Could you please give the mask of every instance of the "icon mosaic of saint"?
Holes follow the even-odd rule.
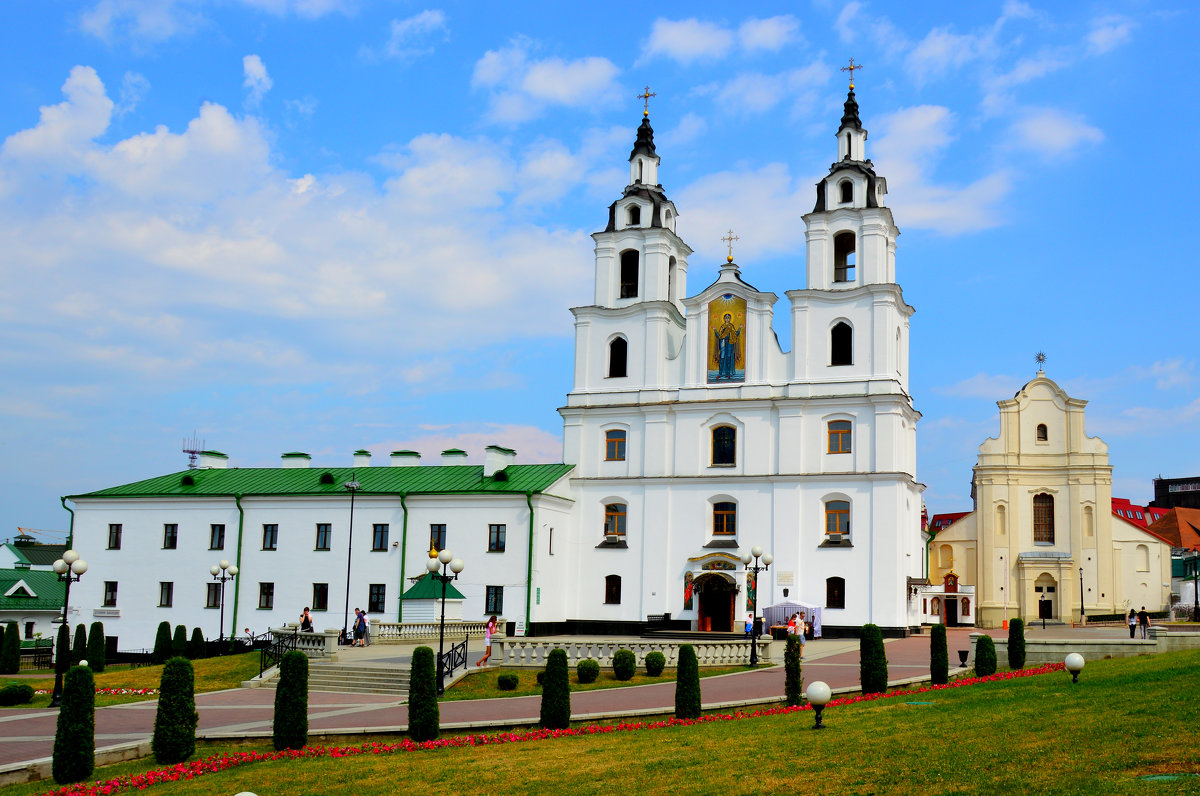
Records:
[[[709,350],[707,379],[709,383],[740,382],[745,381],[745,327],[746,301],[731,294],[725,294],[709,303]]]

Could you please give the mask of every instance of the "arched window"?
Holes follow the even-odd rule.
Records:
[[[604,536],[610,536],[625,537],[626,531],[627,505],[620,503],[614,503],[605,505]]]
[[[1137,571],[1144,572],[1148,572],[1150,568],[1149,549],[1147,545],[1141,544],[1136,545],[1136,563]]]
[[[825,503],[825,521],[827,535],[840,534],[842,539],[848,537],[850,530],[850,502],[842,500],[830,500]]]
[[[836,420],[828,422],[827,431],[827,437],[828,441],[827,452],[832,453],[851,453],[851,422],[844,420]]]
[[[641,222],[640,216],[641,214],[641,208],[637,205],[631,205],[628,209],[628,226],[639,226]]]
[[[731,426],[718,426],[712,430],[712,462],[713,466],[732,465],[736,464],[736,429]]]
[[[961,600],[961,615],[964,617],[970,615],[970,599],[964,596]]]
[[[605,604],[619,604],[621,601],[621,577],[618,575],[609,575],[605,577]]]
[[[610,342],[609,349],[609,359],[608,378],[623,377],[627,376],[627,351],[628,345],[626,340],[622,337],[617,337]]]
[[[996,507],[996,534],[1002,536],[1006,534],[1006,508],[1003,504]]]
[[[1046,424],[1037,424],[1035,433],[1037,441],[1042,442],[1048,441],[1048,430]]]
[[[620,254],[620,298],[630,298],[638,296],[639,269],[639,253],[635,250],[626,250]]]
[[[941,612],[941,597],[932,597],[930,608],[931,615],[936,616],[940,616]]]
[[[676,257],[669,257],[668,268],[668,301],[676,301],[676,276],[677,264]]]
[[[855,278],[854,274],[856,247],[856,235],[852,232],[842,232],[834,236],[834,282],[852,282]]]
[[[953,549],[951,545],[947,544],[944,544],[939,547],[939,567],[946,569],[952,568],[953,564]]]
[[[840,197],[840,203],[851,203],[853,200],[853,185],[851,181],[847,180],[843,180],[839,185]]]
[[[1084,521],[1085,537],[1094,537],[1094,514],[1091,506],[1085,506],[1083,511]]]
[[[832,328],[830,335],[830,345],[831,349],[830,364],[834,366],[852,364],[852,352],[853,330],[846,322],[840,322]]]
[[[627,434],[626,430],[614,429],[605,432],[605,461],[624,461],[626,458],[626,450]]]
[[[1034,543],[1053,544],[1055,540],[1054,513],[1054,500],[1050,494],[1040,493],[1033,497],[1034,531]]]
[[[845,580],[840,577],[831,577],[826,579],[826,588],[827,594],[825,607],[829,609],[844,609],[845,605]]]
[[[732,536],[736,534],[736,524],[737,504],[732,502],[715,502],[713,506],[713,535]]]

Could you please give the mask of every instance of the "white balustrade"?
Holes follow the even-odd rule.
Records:
[[[439,635],[439,622],[407,622],[401,623],[372,621],[370,628],[370,639],[372,643],[392,644],[405,643],[411,641],[437,639]],[[445,639],[461,639],[464,635],[474,638],[482,638],[485,633],[485,623],[480,621],[474,622],[456,622],[446,621],[445,626]]]
[[[568,665],[572,666],[585,659],[595,659],[602,667],[611,666],[614,655],[620,649],[628,649],[634,653],[638,666],[644,666],[646,654],[657,651],[664,655],[668,667],[677,666],[679,645],[689,643],[694,648],[699,666],[710,667],[748,665],[750,656],[750,641],[724,641],[716,642],[672,640],[623,641],[520,638],[494,637],[493,643],[492,665],[518,667],[544,667],[549,654],[554,649],[562,649],[567,653]],[[771,639],[763,638],[758,641],[758,658],[762,663],[771,664]]]

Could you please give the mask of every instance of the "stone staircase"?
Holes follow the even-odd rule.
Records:
[[[309,691],[348,693],[381,694],[398,699],[407,699],[409,685],[409,672],[408,668],[309,662]],[[263,685],[274,690],[277,685],[278,677],[274,677]]]

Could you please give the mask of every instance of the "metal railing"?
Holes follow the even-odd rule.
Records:
[[[278,664],[286,653],[296,650],[298,646],[300,633],[298,627],[295,633],[276,635],[272,643],[262,648],[260,652],[260,676],[269,668]]]
[[[442,655],[441,665],[440,669],[444,677],[452,676],[455,670],[461,665],[465,670],[467,667],[469,636],[465,636],[463,641],[455,645],[449,650]]]

